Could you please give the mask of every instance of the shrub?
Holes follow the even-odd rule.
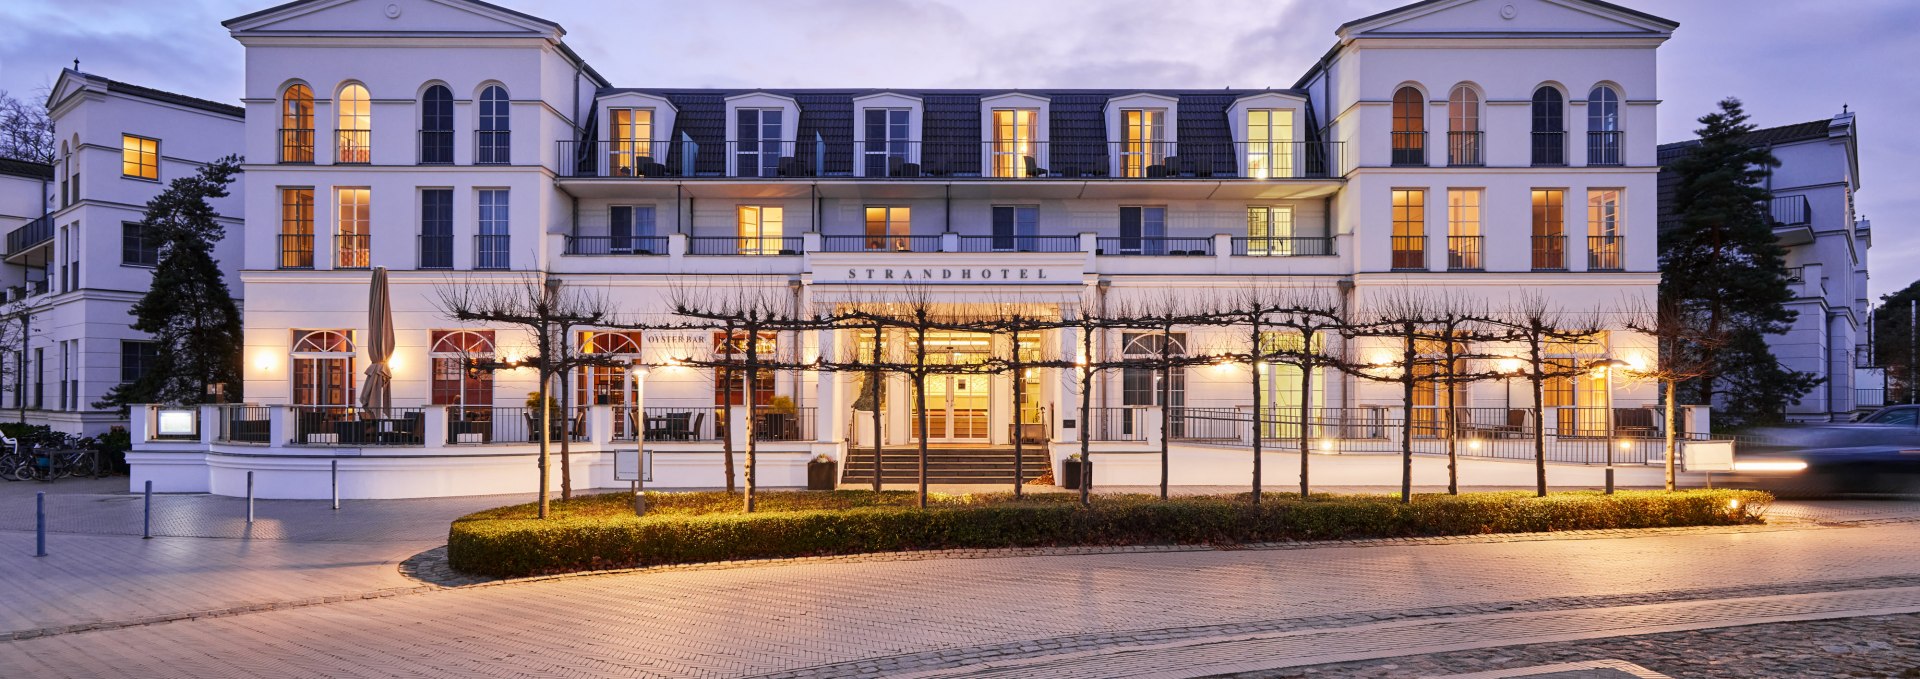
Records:
[[[1043,494],[1016,500],[1010,495],[936,496],[928,509],[918,509],[913,493],[852,491],[761,493],[756,514],[739,513],[740,496],[723,493],[648,493],[648,516],[631,516],[630,495],[615,493],[555,503],[549,520],[533,519],[533,504],[485,510],[454,521],[447,550],[452,567],[465,572],[500,577],[688,563],[915,550],[1092,545],[1202,544],[1228,546],[1264,542],[1737,524],[1758,522],[1772,498],[1757,491],[1696,490],[1681,492],[1563,493],[1540,498],[1521,492],[1418,496],[1407,505],[1387,496],[1317,496],[1305,501],[1283,494],[1269,494],[1260,506],[1249,503],[1246,495],[1186,497],[1163,501],[1144,495],[1096,495],[1092,508],[1081,508],[1070,494]]]

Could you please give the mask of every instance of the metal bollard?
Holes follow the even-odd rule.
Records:
[[[46,544],[45,492],[36,492],[36,550],[35,557],[47,557]]]
[[[247,512],[246,523],[253,524],[255,517],[254,494],[254,471],[248,471],[246,478],[246,494]]]
[[[150,479],[144,482],[143,503],[143,539],[151,539],[151,507],[153,483]]]
[[[332,510],[338,510],[340,506],[339,490],[338,483],[338,459],[330,461],[330,467],[332,502]]]
[[[1611,467],[1605,468],[1605,494],[1610,495],[1614,494],[1615,488],[1615,470]]]

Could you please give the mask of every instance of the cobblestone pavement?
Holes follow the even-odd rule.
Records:
[[[1620,659],[1672,677],[1731,678],[1766,677],[1920,677],[1920,615],[1909,614],[1747,626],[1569,642],[1516,646],[1225,675],[1234,679],[1374,679],[1457,675],[1591,659]]]
[[[1569,633],[1608,636],[1794,615],[1853,615],[1887,606],[1920,606],[1920,523],[1889,523],[1855,527],[1635,533],[1580,539],[1393,542],[1272,550],[1212,550],[975,559],[821,560],[770,566],[651,571],[466,587],[0,642],[0,676],[323,676],[349,673],[377,676],[735,676],[777,673],[819,677],[964,671],[989,663],[1069,660],[1067,653],[1087,654],[1094,677],[1168,670],[1154,654],[1125,653],[1144,644],[1184,644],[1199,657],[1180,660],[1184,668],[1232,670],[1246,656],[1230,642],[1319,634],[1314,650],[1340,639],[1370,639],[1365,658],[1449,650],[1433,646],[1538,642],[1544,625]],[[1286,655],[1275,640],[1261,651],[1268,658]],[[1725,597],[1755,601],[1730,613]]]

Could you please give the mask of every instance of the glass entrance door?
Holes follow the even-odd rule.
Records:
[[[985,374],[929,375],[926,381],[926,437],[928,441],[984,443],[990,435],[987,420],[988,396],[992,376]],[[990,336],[985,335],[955,334],[950,336],[928,337],[927,363],[937,365],[976,365],[986,362],[991,356]],[[915,437],[921,436],[919,418],[915,416],[911,424]]]

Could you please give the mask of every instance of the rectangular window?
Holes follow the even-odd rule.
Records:
[[[730,401],[734,405],[745,405],[746,371],[740,368],[720,367],[716,369],[714,404],[719,405]],[[737,331],[730,337],[724,332],[713,333],[714,356],[717,361],[745,362],[747,333]],[[763,369],[756,371],[753,387],[753,397],[755,405],[768,405],[775,393],[775,371]],[[777,333],[761,333],[755,352],[762,361],[776,355],[777,345]]]
[[[666,254],[665,240],[656,236],[656,218],[655,207],[651,205],[633,206],[612,206],[609,227],[609,252],[615,254]]]
[[[1532,266],[1533,270],[1564,270],[1566,266],[1566,243],[1564,225],[1564,191],[1557,189],[1533,189],[1531,195]]]
[[[1620,208],[1621,191],[1613,189],[1597,189],[1589,191],[1588,201],[1589,205],[1589,270],[1622,270],[1623,243],[1622,224],[1623,215]]]
[[[1036,240],[1028,237],[1037,236],[1038,206],[1016,206],[1000,205],[992,207],[992,226],[993,232],[992,249],[996,251],[1015,251],[1024,252],[1033,251],[1039,245]]]
[[[141,223],[123,222],[122,229],[123,264],[135,266],[157,266],[159,255],[159,243],[147,236],[145,227]]]
[[[1038,111],[1031,109],[996,109],[992,111],[993,125],[993,143],[992,158],[993,176],[1005,178],[1027,177],[1039,174],[1039,164],[1036,155],[1037,143],[1036,136]]]
[[[1170,172],[1164,163],[1168,153],[1164,123],[1165,111],[1156,109],[1130,109],[1121,111],[1124,141],[1121,151],[1123,177],[1169,176]]]
[[[864,249],[871,251],[895,251],[904,252],[912,250],[910,219],[910,208],[905,206],[868,206],[865,210],[865,234]]]
[[[736,112],[736,175],[744,177],[780,177],[780,165],[783,157],[788,155],[783,153],[783,109],[741,109]]]
[[[1165,254],[1166,207],[1148,207],[1122,206],[1120,212],[1118,254],[1145,255],[1156,255]]]
[[[745,255],[775,255],[783,253],[785,241],[783,234],[783,208],[778,206],[753,206],[743,205],[737,207],[738,243],[738,253]]]
[[[906,109],[865,109],[864,114],[865,138],[863,152],[864,174],[868,177],[891,177],[908,176],[907,165],[910,161],[909,147],[910,111]]]
[[[1294,158],[1294,112],[1289,109],[1254,109],[1247,112],[1247,139],[1246,169],[1250,178],[1259,179],[1296,177]]]
[[[420,269],[453,269],[453,191],[449,189],[423,189],[421,193],[420,254]]]
[[[158,140],[123,134],[123,177],[158,180]]]
[[[1392,193],[1392,269],[1419,270],[1426,268],[1425,257],[1425,203],[1426,191],[1419,189],[1394,189]]]
[[[370,188],[336,188],[336,208],[337,268],[348,269],[368,268],[370,264]]]
[[[121,361],[120,382],[125,383],[132,383],[141,379],[157,362],[159,354],[159,346],[156,342],[122,340],[121,345]]]
[[[1246,255],[1251,256],[1287,256],[1313,254],[1327,254],[1318,242],[1295,238],[1292,209],[1286,206],[1248,206],[1247,240]]]
[[[650,176],[654,174],[649,168],[664,160],[664,153],[657,154],[652,150],[653,130],[653,109],[616,108],[610,110],[610,128],[612,139],[609,151],[608,170],[611,176]]]
[[[314,267],[314,190],[309,188],[281,188],[280,269],[307,269]]]
[[[1484,269],[1481,226],[1481,206],[1483,191],[1476,189],[1449,189],[1448,194],[1448,230],[1449,270],[1479,270]]]
[[[504,189],[487,189],[478,191],[478,218],[476,244],[476,269],[507,269],[510,265],[509,191]]]

